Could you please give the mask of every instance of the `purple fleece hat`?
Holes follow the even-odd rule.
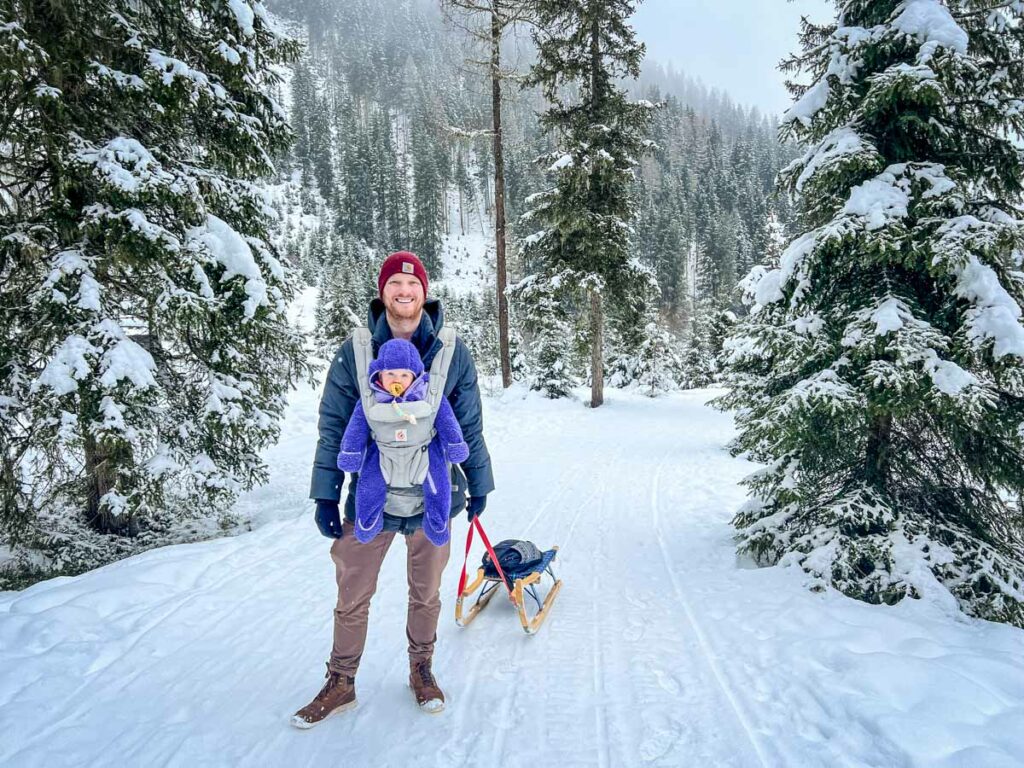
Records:
[[[401,339],[393,339],[386,342],[380,347],[377,358],[369,364],[369,373],[371,377],[382,370],[406,369],[412,371],[416,378],[423,373],[424,367],[416,347],[408,341]]]

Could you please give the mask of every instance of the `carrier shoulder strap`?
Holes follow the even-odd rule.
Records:
[[[428,400],[435,414],[444,394],[446,381],[456,348],[456,334],[453,328],[443,327],[438,333],[438,337],[443,345],[435,356],[431,366],[428,394]]]
[[[364,410],[368,412],[369,408],[374,404],[374,396],[370,386],[368,373],[369,365],[372,360],[372,335],[368,328],[358,327],[353,331],[353,349],[355,357],[357,379]]]

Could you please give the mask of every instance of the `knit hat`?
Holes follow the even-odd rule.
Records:
[[[371,377],[378,372],[385,370],[405,369],[413,372],[414,376],[418,377],[424,370],[424,366],[417,349],[411,342],[401,339],[392,339],[381,345],[376,359],[369,364],[369,373]]]
[[[415,254],[405,251],[399,251],[388,256],[382,265],[378,279],[378,286],[379,294],[383,296],[383,289],[388,279],[394,274],[403,273],[412,275],[420,281],[426,296],[428,285],[427,273],[422,263]]]

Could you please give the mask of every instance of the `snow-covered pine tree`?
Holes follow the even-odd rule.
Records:
[[[323,266],[319,283],[320,289],[315,312],[317,348],[319,355],[329,360],[356,327],[366,326],[366,309],[372,299],[377,296],[376,271],[380,261],[373,250],[349,234],[338,239],[331,258]]]
[[[581,383],[577,372],[581,363],[577,349],[578,325],[570,314],[574,308],[573,303],[581,298],[579,292],[580,276],[568,271],[546,278],[534,273],[510,288],[510,296],[515,302],[515,327],[524,329],[520,336],[524,339],[525,375],[531,388],[552,399],[570,396],[571,389]]]
[[[684,388],[701,388],[710,386],[720,379],[723,366],[722,354],[725,341],[736,321],[736,317],[732,311],[724,308],[717,302],[711,299],[697,301],[682,357],[684,371],[683,382]]]
[[[276,64],[295,58],[297,44],[281,34],[261,4],[245,0],[163,3],[132,0],[81,0],[73,3],[4,2],[0,7],[0,271],[3,299],[0,303],[0,379],[4,472],[17,478],[17,497],[5,493],[4,522],[46,515],[39,528],[87,523],[100,532],[135,533],[150,513],[224,507],[236,492],[267,478],[258,451],[276,438],[287,389],[300,377],[310,375],[300,339],[286,324],[285,306],[293,294],[293,281],[268,244],[267,228],[274,216],[256,179],[272,172],[271,156],[285,148],[291,138],[283,111],[267,94],[278,78]],[[21,541],[40,529],[4,531]],[[62,538],[71,547],[79,537]]]
[[[678,389],[684,370],[680,344],[662,324],[659,316],[660,296],[657,280],[651,269],[634,260],[630,265],[633,275],[621,300],[615,306],[609,322],[608,383],[614,387],[634,386],[646,396],[655,397]]]
[[[412,128],[412,146],[415,157],[410,240],[412,248],[423,262],[424,266],[435,279],[440,277],[441,265],[440,254],[442,235],[440,228],[442,220],[443,187],[442,172],[438,162],[438,149],[436,139],[431,135],[430,128],[422,121],[417,121]]]
[[[892,603],[907,595],[928,595],[971,614],[1024,626],[1024,545],[1002,494],[1019,496],[1024,486],[1024,271],[1024,226],[1021,206],[1024,154],[1012,141],[1024,133],[1024,4],[959,0],[846,0],[834,25],[804,27],[803,52],[789,63],[816,78],[786,114],[782,135],[804,141],[810,148],[782,174],[799,207],[804,232],[784,251],[779,269],[756,268],[745,284],[753,315],[727,344],[734,371],[732,391],[720,405],[739,409],[736,448],[769,465],[745,480],[752,497],[736,516],[741,549],[765,563],[791,563],[859,600]]]
[[[336,192],[333,151],[334,139],[332,134],[329,110],[308,53],[297,62],[291,82],[291,124],[294,128],[295,138],[293,153],[296,162],[303,173],[305,183],[316,187],[321,198],[328,203],[334,203]]]
[[[555,134],[558,150],[546,161],[555,177],[554,187],[533,197],[535,207],[526,214],[526,222],[543,228],[524,241],[526,258],[539,265],[539,283],[548,282],[552,276],[579,273],[587,287],[591,333],[592,407],[603,402],[603,298],[606,291],[614,298],[620,296],[628,275],[630,224],[636,210],[631,191],[637,159],[650,145],[644,135],[654,107],[648,102],[630,102],[616,79],[638,77],[645,46],[637,42],[628,20],[635,10],[636,0],[535,0],[537,60],[526,79],[527,85],[539,85],[552,106],[540,117],[543,128]],[[561,291],[571,288],[562,279]]]

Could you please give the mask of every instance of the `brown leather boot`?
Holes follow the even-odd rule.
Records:
[[[353,677],[330,671],[329,664],[325,683],[319,692],[310,703],[294,714],[291,719],[291,725],[301,729],[311,728],[331,716],[354,708],[357,704]]]
[[[415,695],[417,703],[422,711],[432,714],[440,713],[444,709],[445,703],[445,697],[433,676],[431,669],[431,658],[420,660],[410,660],[410,676],[409,683]]]

